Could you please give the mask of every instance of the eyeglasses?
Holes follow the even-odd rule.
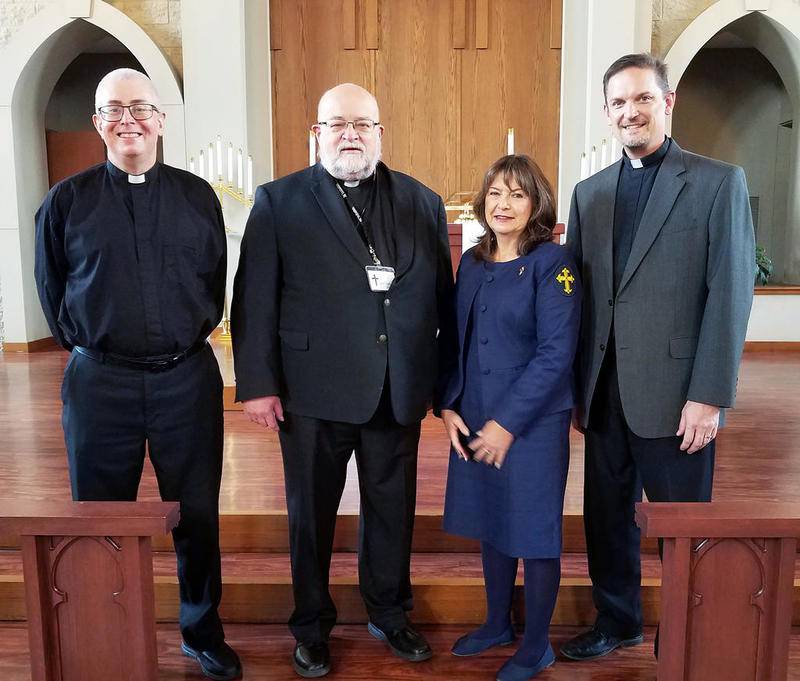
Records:
[[[330,131],[334,133],[342,133],[351,123],[357,133],[371,133],[375,126],[379,125],[379,122],[364,118],[350,121],[342,119],[333,119],[326,121],[319,121],[317,124],[321,126],[327,126]]]
[[[102,119],[108,122],[115,122],[120,121],[123,117],[125,108],[129,111],[133,119],[139,121],[150,119],[155,112],[159,112],[158,108],[151,104],[134,104],[129,106],[121,105],[108,105],[99,107],[97,110]]]

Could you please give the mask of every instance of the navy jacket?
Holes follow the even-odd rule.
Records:
[[[464,351],[469,316],[476,295],[481,288],[480,312],[473,321],[477,326],[479,360],[486,418],[495,420],[518,438],[538,417],[573,408],[575,395],[572,367],[577,345],[581,308],[581,288],[573,258],[565,248],[548,241],[515,261],[516,276],[504,277],[502,286],[489,271],[486,262],[475,260],[472,248],[463,255],[459,268],[456,287],[456,319],[459,344],[459,360],[447,378],[441,407],[457,410],[464,383]]]

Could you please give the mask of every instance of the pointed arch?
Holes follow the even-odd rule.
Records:
[[[66,66],[90,44],[90,36],[96,26],[116,38],[142,65],[159,92],[168,123],[164,134],[163,149],[165,162],[181,167],[185,166],[185,119],[181,85],[167,58],[145,32],[124,13],[101,0],[93,0],[85,17],[70,16],[65,7],[70,3],[58,3],[44,9],[21,27],[0,52],[0,163],[0,280],[2,284],[2,313],[5,341],[13,343],[25,343],[50,335],[39,306],[33,278],[34,243],[33,216],[48,188],[46,152],[44,133],[44,111],[54,86]]]

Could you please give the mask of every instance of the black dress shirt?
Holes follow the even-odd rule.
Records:
[[[614,218],[613,244],[614,262],[614,294],[617,292],[625,269],[635,235],[637,231],[655,181],[656,176],[670,145],[670,139],[668,136],[659,149],[647,156],[633,161],[623,152],[622,165],[617,187]]]
[[[350,203],[354,205],[362,216],[364,225],[359,224],[352,211],[348,211],[360,236],[367,246],[371,243],[382,265],[394,267],[396,263],[396,241],[393,204],[387,187],[388,183],[387,178],[381,178],[379,168],[376,172],[353,187],[348,187],[341,181],[337,180],[344,190]]]
[[[130,357],[154,357],[183,351],[208,337],[221,318],[224,302],[226,262],[226,240],[220,204],[208,183],[191,173],[158,163],[144,175],[144,183],[130,183],[128,174],[106,161],[53,186],[36,215],[36,251],[35,278],[43,310],[53,336],[67,350],[77,345]]]

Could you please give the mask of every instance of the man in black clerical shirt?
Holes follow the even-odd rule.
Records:
[[[562,654],[576,660],[592,659],[642,642],[640,535],[634,521],[634,505],[644,490],[651,502],[699,502],[711,499],[716,436],[725,408],[733,406],[739,366],[753,293],[754,235],[743,169],[685,151],[666,135],[666,122],[675,105],[675,92],[669,88],[665,63],[649,54],[624,55],[607,69],[603,83],[607,120],[625,150],[622,159],[575,186],[566,238],[580,269],[585,292],[578,360],[579,397],[576,424],[585,434],[584,516],[589,567],[597,616],[594,627],[564,644]]]
[[[137,71],[122,68],[105,75],[96,89],[94,123],[107,148],[108,161],[55,184],[36,215],[36,281],[43,310],[54,338],[70,353],[62,388],[64,428],[73,499],[105,501],[135,500],[147,446],[163,500],[180,501],[181,520],[173,533],[180,588],[180,624],[184,653],[198,661],[204,674],[214,679],[235,679],[242,673],[238,656],[226,643],[218,612],[221,592],[218,510],[223,438],[222,383],[215,357],[206,340],[221,318],[225,290],[226,242],[220,206],[210,185],[194,175],[157,162],[156,153],[165,118],[151,80]]]
[[[297,641],[292,663],[299,676],[320,677],[330,670],[328,639],[337,614],[327,586],[337,509],[345,482],[348,459],[355,450],[361,497],[359,582],[370,620],[369,631],[404,659],[421,662],[432,655],[426,640],[409,626],[405,611],[412,607],[409,568],[415,505],[417,449],[421,422],[433,393],[439,354],[447,356],[452,277],[444,207],[440,197],[413,179],[379,163],[382,130],[376,98],[359,86],[344,83],[325,93],[319,102],[317,132],[321,163],[258,188],[244,237],[233,296],[232,329],[238,396],[249,419],[280,432],[285,474],[295,606],[289,625]]]

